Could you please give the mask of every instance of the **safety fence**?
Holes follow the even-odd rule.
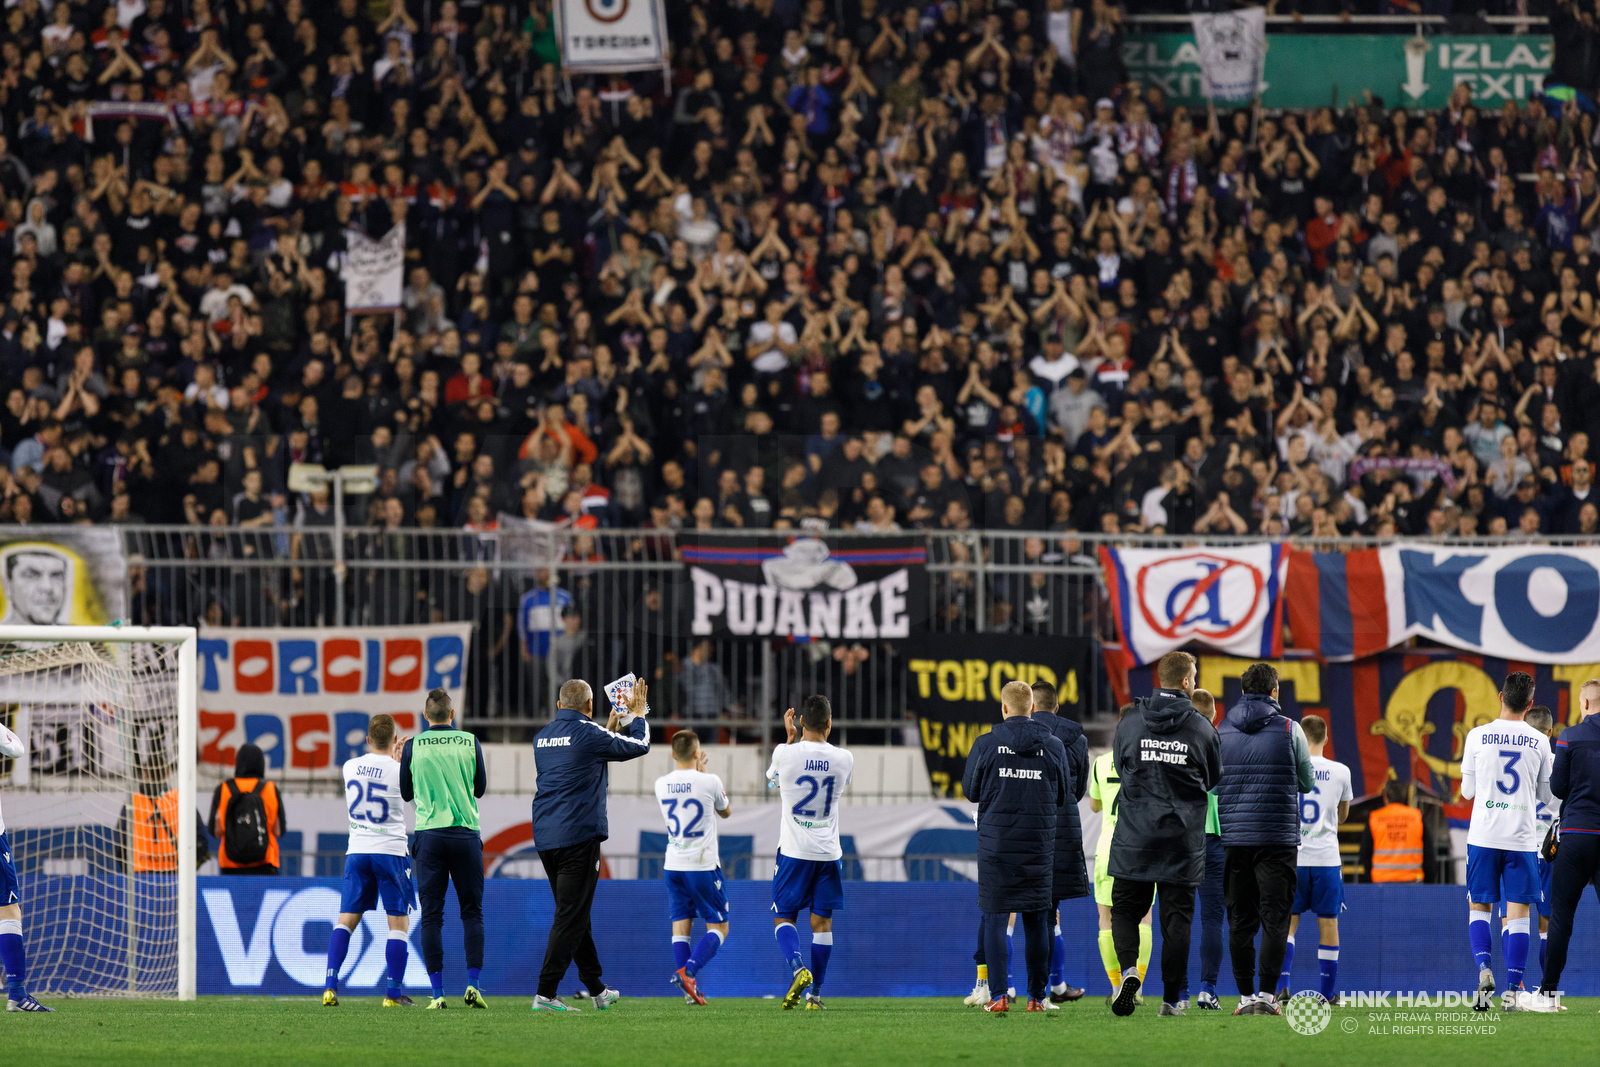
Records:
[[[806,534],[797,531],[541,530],[536,533],[450,529],[155,527],[119,527],[128,568],[124,598],[130,623],[228,626],[377,626],[465,620],[473,625],[464,719],[488,740],[521,741],[549,719],[560,682],[568,678],[611,679],[631,670],[650,681],[656,719],[691,724],[713,743],[771,743],[784,712],[811,693],[825,693],[833,702],[838,739],[854,744],[897,744],[909,740],[905,676],[899,642],[887,639],[710,638],[693,635],[694,589],[682,555],[685,544],[732,536],[780,547]],[[911,621],[914,631],[1085,637],[1096,643],[1113,638],[1098,554],[1099,547],[1213,547],[1260,542],[1251,537],[1176,537],[1055,531],[937,530],[910,534],[927,552],[910,579],[925,587],[926,617]],[[1113,698],[1106,678],[1098,668],[1083,680],[1088,715],[1111,711]],[[1389,543],[1359,536],[1286,541],[1299,549],[1343,550]],[[1594,537],[1543,537],[1546,544],[1594,544]],[[1483,538],[1458,543],[1491,545],[1517,542]]]
[[[611,679],[631,670],[651,682],[653,714],[706,730],[714,743],[761,743],[781,721],[782,712],[812,692],[830,695],[844,742],[899,743],[907,723],[899,646],[892,640],[709,639],[692,636],[693,592],[678,535],[660,530],[547,531],[536,535],[451,530],[346,528],[338,545],[332,529],[124,527],[124,550],[130,562],[126,598],[131,622],[171,621],[216,626],[388,626],[463,620],[473,625],[464,719],[492,740],[518,740],[550,718],[557,686],[566,678]],[[1108,621],[1092,547],[1078,537],[1038,532],[1005,534],[918,533],[928,551],[911,580],[924,584],[929,616],[912,624],[937,631],[1102,636]],[[783,545],[796,532],[739,533]],[[1098,677],[1090,679],[1092,709],[1106,701]]]

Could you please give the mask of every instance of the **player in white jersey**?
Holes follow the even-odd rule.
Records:
[[[769,787],[779,789],[782,819],[776,870],[772,884],[775,937],[792,974],[791,983],[782,1006],[790,1010],[805,993],[805,1010],[825,1010],[820,991],[833,945],[832,912],[843,905],[839,819],[840,798],[852,775],[853,755],[826,742],[831,728],[831,705],[827,698],[816,694],[804,700],[798,723],[793,707],[785,712],[786,743],[775,747],[767,776]],[[795,922],[800,908],[808,908],[813,935],[809,970],[803,962]]]
[[[717,820],[731,815],[731,805],[719,776],[705,771],[707,757],[695,732],[682,729],[673,735],[671,747],[676,769],[656,780],[655,791],[666,825],[668,838],[664,866],[676,970],[669,980],[682,989],[688,1002],[701,1005],[708,1003],[697,987],[697,976],[725,941],[729,930],[728,909],[720,866]],[[707,930],[691,954],[689,940],[695,918],[704,920]]]
[[[1495,903],[1505,900],[1507,920],[1503,942],[1508,988],[1504,1003],[1507,1008],[1550,1011],[1557,1009],[1544,998],[1519,992],[1528,953],[1530,907],[1541,898],[1536,859],[1541,837],[1535,813],[1540,802],[1553,800],[1549,784],[1554,763],[1548,737],[1524,721],[1533,697],[1534,681],[1526,672],[1510,672],[1500,694],[1500,717],[1468,732],[1461,754],[1461,798],[1473,801],[1468,836],[1469,938],[1479,970],[1479,995],[1473,1007],[1488,1011],[1496,983],[1490,963],[1490,919]]]
[[[388,981],[383,1007],[413,1007],[413,1001],[402,992],[409,951],[409,911],[415,899],[400,784],[400,759],[405,744],[391,715],[382,714],[371,717],[367,736],[369,753],[346,761],[343,768],[349,829],[341,909],[329,943],[323,1005],[338,1006],[338,980],[352,935],[365,913],[381,900],[389,921],[386,954]],[[469,1004],[477,992],[469,986]]]
[[[0,817],[0,962],[3,966],[7,982],[6,1011],[51,1012],[56,1010],[40,1003],[26,991],[26,961],[22,937],[22,915],[20,889],[12,858],[3,817]],[[0,754],[11,759],[26,758],[26,747],[20,737],[0,723]]]
[[[1314,773],[1314,789],[1300,797],[1300,842],[1297,859],[1297,884],[1278,996],[1283,1004],[1289,999],[1291,967],[1296,943],[1295,936],[1301,914],[1310,909],[1317,914],[1319,933],[1318,958],[1321,996],[1332,1002],[1337,980],[1339,949],[1338,917],[1345,905],[1337,829],[1347,816],[1353,796],[1351,773],[1346,765],[1322,757],[1328,735],[1327,720],[1315,715],[1304,715],[1300,721],[1305,736]]]

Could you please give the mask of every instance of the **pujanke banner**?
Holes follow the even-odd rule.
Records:
[[[973,742],[1001,719],[1000,693],[1005,684],[1016,679],[1032,684],[1041,680],[1057,686],[1061,715],[1080,721],[1093,664],[1091,641],[1086,637],[1029,636],[1008,634],[926,633],[907,642],[902,651],[909,707],[915,712],[932,786],[944,796],[960,797],[965,764]]]
[[[1546,35],[1436,36],[1425,39],[1426,48],[1410,45],[1416,39],[1407,35],[1269,34],[1262,85],[1263,105],[1270,108],[1343,107],[1352,97],[1359,103],[1366,88],[1390,107],[1442,108],[1457,84],[1467,84],[1478,107],[1493,109],[1510,100],[1522,102],[1540,95],[1552,64],[1552,39]],[[1129,78],[1162,88],[1169,104],[1205,108],[1205,79],[1201,53],[1192,34],[1133,34],[1125,39],[1123,57]]]
[[[420,728],[426,693],[435,688],[446,688],[459,711],[462,706],[466,662],[472,628],[470,623],[335,629],[203,628],[198,641],[200,765],[231,772],[239,745],[250,742],[263,748],[269,770],[291,769],[299,775],[338,777],[345,761],[364,752],[368,719],[379,712],[393,715],[404,734]]]
[[[912,538],[849,535],[799,536],[785,543],[761,538],[694,537],[685,533],[681,555],[688,567],[693,589],[692,634],[699,638],[786,637],[799,643],[815,639],[891,639],[907,637],[928,618],[926,547]]]
[[[1460,799],[1460,756],[1467,732],[1498,717],[1498,694],[1509,671],[1525,671],[1535,678],[1534,702],[1550,708],[1559,729],[1579,720],[1577,694],[1584,681],[1600,676],[1600,663],[1550,665],[1443,650],[1411,652],[1388,652],[1347,662],[1321,662],[1306,653],[1268,661],[1280,672],[1280,706],[1293,719],[1312,712],[1329,721],[1329,741],[1323,755],[1348,765],[1357,797],[1379,795],[1392,772],[1397,779],[1427,786],[1442,796],[1452,825],[1464,828],[1470,818],[1470,802]],[[1225,708],[1242,698],[1239,678],[1252,659],[1200,654],[1198,686],[1214,694]],[[1146,666],[1129,671],[1130,695],[1136,698],[1152,693],[1153,668]]]

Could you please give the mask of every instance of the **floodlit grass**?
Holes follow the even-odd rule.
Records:
[[[1233,997],[1222,1012],[1191,1011],[1186,1018],[1157,1018],[1153,997],[1128,1020],[1114,1017],[1102,999],[1089,998],[1051,1013],[989,1016],[954,999],[838,999],[825,1012],[783,1011],[775,1000],[723,1000],[698,1009],[673,998],[625,999],[610,1010],[561,1015],[531,1012],[525,998],[492,998],[490,1011],[467,1011],[455,997],[448,1012],[381,1008],[378,999],[351,995],[335,1010],[309,998],[203,998],[195,1003],[52,999],[56,1015],[0,1015],[0,1062],[19,1065],[140,1064],[246,1067],[255,1064],[419,1065],[548,1063],[621,1065],[625,1067],[939,1064],[1084,1063],[1264,1065],[1403,1064],[1408,1067],[1516,1063],[1592,1065],[1600,1061],[1600,999],[1573,1000],[1563,1015],[1477,1014],[1459,1009],[1337,1010],[1326,1032],[1300,1036],[1281,1017],[1232,1017]],[[1480,1028],[1474,1033],[1440,1033],[1450,1026]]]

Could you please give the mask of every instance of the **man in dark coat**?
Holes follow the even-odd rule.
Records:
[[[1157,689],[1119,722],[1113,748],[1121,785],[1116,801],[1117,822],[1107,864],[1113,880],[1111,915],[1113,942],[1124,977],[1112,1005],[1114,1015],[1132,1015],[1141,983],[1136,967],[1139,948],[1139,925],[1159,888],[1161,900],[1163,1015],[1184,1014],[1177,1004],[1185,984],[1195,892],[1205,877],[1207,793],[1222,776],[1217,733],[1188,698],[1196,683],[1195,658],[1184,652],[1170,652],[1157,663]]]
[[[1228,912],[1230,957],[1241,1000],[1235,1014],[1280,1014],[1273,996],[1287,946],[1290,916],[1297,885],[1297,861],[1300,839],[1299,796],[1316,785],[1308,744],[1299,724],[1283,715],[1277,702],[1278,674],[1270,664],[1256,663],[1245,669],[1241,679],[1242,699],[1228,710],[1218,730],[1224,773],[1215,790],[1225,855],[1224,896]],[[1255,934],[1262,933],[1260,953],[1261,997],[1257,998]]]
[[[1050,1001],[1057,1004],[1081,999],[1086,989],[1071,986],[1064,978],[1065,945],[1060,923],[1059,906],[1061,901],[1088,896],[1090,889],[1083,853],[1082,832],[1078,805],[1087,789],[1089,767],[1087,739],[1080,724],[1059,714],[1059,700],[1055,685],[1040,680],[1032,686],[1034,704],[1033,719],[1044,724],[1064,745],[1071,779],[1068,797],[1057,813],[1052,898],[1054,930],[1050,978]]]
[[[983,916],[986,959],[1003,979],[1010,963],[1005,928],[1009,913],[1018,912],[1024,927],[1028,991],[1027,1011],[1045,1011],[1047,1002],[1054,858],[1058,811],[1071,795],[1071,777],[1065,748],[1046,726],[1032,719],[1033,692],[1025,682],[1012,681],[1001,690],[1003,721],[973,744],[963,778],[964,794],[977,803],[979,903]],[[1010,1010],[1003,984],[984,1010],[998,1013]]]

